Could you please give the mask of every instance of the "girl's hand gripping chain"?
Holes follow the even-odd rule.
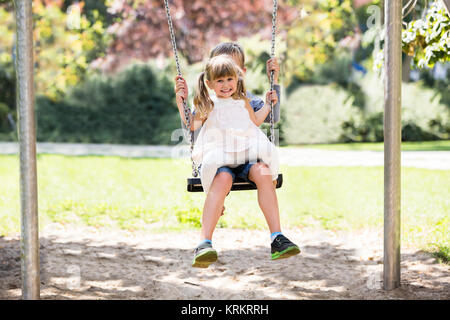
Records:
[[[278,96],[275,90],[271,91],[268,91],[266,94],[266,104],[269,106],[272,101],[273,105],[277,105],[276,104],[278,100]]]
[[[274,84],[278,84],[278,80],[280,68],[277,58],[272,58],[268,60],[267,59],[266,65],[267,75],[270,82],[270,75],[273,70],[274,73]]]
[[[179,104],[183,103],[183,99],[185,101],[187,101],[188,95],[188,87],[186,82],[185,79],[180,76],[177,75],[175,78],[176,85],[175,86],[176,100],[177,104]]]

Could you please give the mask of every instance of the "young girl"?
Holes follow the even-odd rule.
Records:
[[[257,126],[257,121],[253,110],[248,101],[242,77],[242,71],[230,56],[223,55],[212,58],[199,78],[198,88],[194,101],[197,113],[191,115],[191,131],[203,125],[196,143],[193,153],[194,162],[201,165],[200,171],[202,184],[207,195],[204,208],[202,220],[201,242],[196,249],[193,263],[193,267],[208,267],[211,262],[217,261],[217,253],[212,247],[212,234],[219,218],[225,197],[236,174],[243,177],[255,183],[258,189],[258,198],[272,234],[272,259],[285,258],[299,253],[299,248],[280,233],[279,216],[275,188],[272,182],[278,175],[278,158],[276,148],[267,138]],[[182,101],[187,98],[187,92],[183,90],[177,90],[177,103],[182,115]],[[277,100],[275,92],[268,92],[266,96],[266,105]],[[258,173],[250,175],[251,169],[258,161],[264,164],[258,168]],[[216,94],[210,96],[205,84]],[[225,188],[219,188],[225,181],[230,185]]]
[[[245,54],[242,46],[235,42],[223,42],[215,46],[210,53],[210,58],[221,55],[227,55],[232,58],[245,74],[246,70],[245,65]],[[278,122],[280,117],[280,87],[278,83],[278,80],[280,68],[276,58],[272,58],[266,61],[266,69],[268,78],[270,82],[271,71],[273,74],[274,88],[277,94],[277,99],[275,104],[273,107],[273,114],[274,122]],[[249,90],[246,94],[250,104],[255,113],[256,121],[256,125],[259,126],[264,122],[269,122],[269,116],[270,106],[257,96],[253,95]],[[187,84],[182,78],[176,78],[175,92],[182,90],[187,92]],[[264,164],[258,163],[251,169],[258,174],[265,169]],[[231,168],[222,167],[220,171],[227,171],[235,179],[235,174]],[[197,138],[199,129],[194,134],[194,140]],[[227,189],[227,183],[222,184],[223,189]],[[224,214],[225,208],[223,205],[222,210],[222,215]],[[250,176],[252,170],[247,170]],[[223,182],[227,181],[218,180],[217,183]],[[183,117],[181,110],[179,115]],[[253,166],[251,162],[249,166]],[[250,183],[254,183],[251,179]],[[276,186],[276,181],[273,182]],[[195,116],[195,109],[193,113]],[[254,170],[258,168],[260,170]]]
[[[245,75],[246,70],[245,63],[245,54],[242,46],[235,42],[221,42],[211,50],[210,58],[220,55],[226,55],[230,56],[243,71]],[[266,71],[269,82],[271,72],[273,72],[273,79],[274,89],[277,94],[277,101],[273,108],[273,112],[274,122],[278,122],[280,117],[280,88],[278,81],[280,68],[276,58],[272,58],[266,61]],[[264,122],[269,122],[269,116],[270,106],[264,103],[264,101],[258,97],[254,95],[249,91],[247,91],[247,97],[255,113],[257,120],[257,125],[259,126]]]
[[[212,58],[207,64],[205,70],[199,77],[198,88],[194,101],[200,119],[205,119],[193,151],[193,159],[197,166],[201,165],[201,179],[203,188],[206,194],[218,169],[223,166],[234,168],[247,162],[255,162],[259,159],[268,165],[272,180],[276,180],[278,176],[278,161],[277,150],[267,137],[256,125],[256,119],[253,111],[246,97],[246,92],[240,68],[227,56],[223,55]],[[216,94],[210,96],[206,85]]]

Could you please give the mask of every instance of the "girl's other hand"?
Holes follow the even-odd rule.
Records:
[[[280,67],[278,63],[277,58],[272,58],[268,60],[267,59],[266,66],[267,74],[270,82],[270,77],[271,71],[274,71],[274,83],[277,84],[279,75]]]
[[[268,91],[266,94],[266,103],[269,104],[270,104],[272,101],[273,105],[277,105],[276,104],[278,100],[278,96],[275,90],[271,91]]]
[[[185,79],[178,75],[175,78],[175,85],[174,89],[176,94],[176,102],[178,103],[182,103],[184,99],[186,101],[187,101],[188,95],[188,87],[186,82]]]

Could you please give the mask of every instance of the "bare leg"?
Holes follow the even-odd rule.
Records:
[[[274,182],[272,181],[272,177],[268,172],[268,166],[263,163],[259,162],[251,166],[249,173],[249,179],[255,183],[257,187],[258,197],[258,202],[267,222],[269,229],[271,233],[276,232],[281,232],[279,210],[278,206],[278,202],[276,192],[276,181]]]
[[[206,239],[212,239],[213,232],[222,213],[223,213],[224,207],[223,207],[225,198],[230,190],[232,186],[232,177],[229,173],[225,172],[219,172],[214,178],[206,198],[203,210],[202,220],[201,235],[200,233],[201,240]]]

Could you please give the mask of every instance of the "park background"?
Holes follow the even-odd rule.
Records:
[[[171,139],[172,133],[181,127],[173,89],[176,70],[162,1],[142,0],[39,0],[33,1],[37,142],[175,146],[181,141]],[[327,150],[383,150],[383,1],[345,0],[286,0],[279,2],[276,53],[281,65],[281,120],[276,124],[281,148],[315,148]],[[204,194],[187,194],[185,185],[191,165],[184,159],[140,158],[90,155],[77,157],[54,154],[38,154],[39,224],[44,227],[53,223],[157,232],[199,229]],[[449,32],[450,24],[448,13],[440,1],[404,1],[402,88],[402,150],[409,151],[449,152],[450,148]],[[282,222],[286,228],[314,228],[335,231],[383,230],[383,170],[381,166],[329,167],[283,166],[284,186],[278,190]],[[222,41],[236,41],[243,45],[246,55],[246,84],[249,90],[262,97],[269,86],[265,68],[270,52],[272,2],[267,0],[220,1],[171,1],[171,7],[182,72],[189,81],[191,97],[199,73],[210,49]],[[448,263],[450,251],[450,206],[448,198],[450,170],[403,167],[402,172],[402,246],[412,246],[432,255],[441,263]],[[16,78],[14,66],[15,52],[15,20],[13,2],[2,0],[0,4],[0,142],[17,142]],[[0,236],[17,234],[20,229],[19,161],[17,155],[0,155]],[[234,192],[226,200],[226,215],[219,220],[219,228],[265,230],[266,225],[253,192]]]

